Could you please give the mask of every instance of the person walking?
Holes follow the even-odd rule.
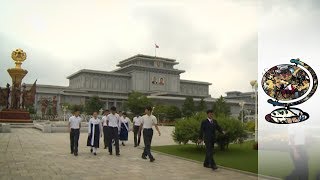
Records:
[[[120,121],[120,133],[119,138],[121,142],[122,140],[122,145],[125,146],[125,141],[128,141],[128,134],[130,130],[130,125],[131,121],[127,116],[126,112],[123,112],[123,115]]]
[[[109,110],[105,110],[104,115],[102,118],[103,133],[104,137],[104,149],[108,149],[106,148],[110,146],[110,144],[108,144],[108,137],[109,139],[108,134],[108,130],[107,117],[109,113],[110,115]]]
[[[134,147],[136,147],[140,145],[141,135],[141,131],[140,133],[139,128],[141,124],[141,118],[142,118],[138,113],[133,119],[133,125],[134,141]]]
[[[115,108],[114,106],[110,108],[111,112],[107,117],[108,131],[109,131],[108,133],[109,135],[107,136],[111,138],[108,138],[108,142],[109,148],[108,146],[109,154],[112,155],[112,140],[114,140],[115,144],[116,156],[120,156],[119,141],[119,136],[118,132],[120,123],[120,118],[118,114],[116,112],[116,106]]]
[[[200,143],[204,140],[205,145],[206,149],[206,153],[205,160],[203,164],[203,166],[207,168],[211,168],[214,170],[218,169],[218,168],[213,158],[213,152],[214,144],[216,141],[216,130],[223,134],[225,134],[225,133],[219,125],[216,120],[213,119],[213,112],[212,110],[208,110],[207,113],[207,119],[203,120],[201,124],[199,135],[199,139],[198,142]]]
[[[89,120],[88,129],[88,133],[87,146],[90,146],[91,148],[91,154],[93,150],[93,154],[96,155],[97,155],[97,148],[99,148],[100,136],[102,136],[101,128],[102,130],[100,119],[98,119],[98,112],[94,111],[96,112],[93,112],[93,117]]]
[[[147,159],[147,155],[149,158],[151,163],[155,161],[155,159],[151,153],[151,144],[153,136],[153,130],[152,128],[154,125],[160,137],[161,135],[160,131],[157,125],[157,120],[155,116],[151,114],[152,112],[152,108],[149,106],[145,108],[145,114],[146,115],[142,116],[140,128],[139,127],[139,131],[140,133],[143,128],[143,133],[144,143],[145,145],[144,150],[142,154],[142,159]]]
[[[74,156],[78,156],[78,143],[80,134],[81,122],[82,120],[80,116],[79,117],[80,112],[79,110],[75,110],[73,113],[74,115],[69,118],[68,129],[70,133],[70,142],[71,154],[74,154]]]

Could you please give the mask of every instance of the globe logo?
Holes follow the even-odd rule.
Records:
[[[262,78],[261,84],[264,91],[271,99],[269,99],[266,101],[274,106],[279,106],[280,108],[276,109],[269,114],[265,116],[266,121],[271,123],[284,124],[298,123],[309,119],[309,114],[296,107],[291,107],[301,104],[305,102],[314,94],[316,90],[318,85],[318,81],[317,76],[315,72],[310,66],[303,62],[299,59],[291,59],[289,62],[293,64],[283,64],[277,65],[271,68],[265,72]]]

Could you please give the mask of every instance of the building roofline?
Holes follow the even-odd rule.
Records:
[[[138,65],[134,64],[129,64],[129,65],[116,69],[110,72],[115,72],[125,69],[132,67],[145,68],[155,70],[169,71],[174,72],[184,73],[186,71],[184,70],[174,69],[158,68],[147,66]]]
[[[131,77],[131,75],[122,73],[111,72],[98,70],[82,69],[78,71],[68,76],[67,75],[67,79],[71,79],[73,77],[82,73],[86,73],[99,74],[107,75],[116,76]]]
[[[180,82],[185,83],[189,83],[196,84],[194,83],[198,84],[211,85],[212,85],[212,83],[201,81],[188,80],[180,79]]]
[[[176,62],[176,61],[175,59],[160,57],[153,56],[141,54],[138,54],[133,56],[123,60],[118,63],[121,64],[122,64],[130,61],[135,59],[139,57],[144,58],[149,58],[147,59],[154,58],[155,58],[159,60],[165,60],[167,62]]]
[[[52,85],[40,84],[36,84],[36,87],[51,88],[60,88],[58,89],[63,88],[65,88],[63,89],[68,88],[68,86],[64,86]],[[32,84],[26,84],[27,87],[34,85]]]

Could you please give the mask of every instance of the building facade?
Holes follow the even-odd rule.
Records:
[[[180,79],[180,74],[185,72],[174,67],[178,62],[174,59],[150,56],[139,54],[121,61],[117,65],[118,68],[110,72],[82,69],[67,77],[69,80],[69,86],[37,85],[36,103],[35,106],[38,112],[41,113],[41,99],[46,98],[51,100],[54,96],[57,101],[57,110],[58,114],[62,114],[62,109],[61,105],[65,103],[72,104],[84,104],[90,97],[97,96],[104,102],[107,109],[115,105],[119,110],[123,109],[124,104],[128,98],[129,93],[134,91],[141,92],[156,103],[172,104],[181,107],[186,97],[193,97],[196,103],[203,98],[210,108],[215,100],[209,93],[209,86],[212,84],[208,82],[186,80]],[[231,93],[227,93],[226,100],[232,106],[231,110],[233,115],[239,114],[239,102],[244,99],[248,108],[254,107],[254,100],[249,98],[249,93]]]

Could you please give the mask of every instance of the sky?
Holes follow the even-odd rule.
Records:
[[[200,2],[195,0],[170,0],[111,1],[58,0],[54,1],[42,0],[1,0],[0,8],[0,87],[11,81],[6,70],[15,66],[10,56],[12,51],[17,48],[23,49],[27,54],[27,59],[21,66],[29,71],[23,81],[27,83],[33,83],[36,78],[38,84],[59,85],[68,86],[67,76],[81,69],[88,69],[110,71],[117,69],[116,65],[119,61],[138,54],[154,55],[154,43],[158,44],[157,56],[176,59],[180,63],[174,67],[187,71],[181,75],[181,79],[204,81],[212,83],[210,87],[210,94],[214,97],[218,97],[228,91],[252,91],[249,82],[257,77],[257,3],[253,0],[236,1],[228,0],[204,0]]]

